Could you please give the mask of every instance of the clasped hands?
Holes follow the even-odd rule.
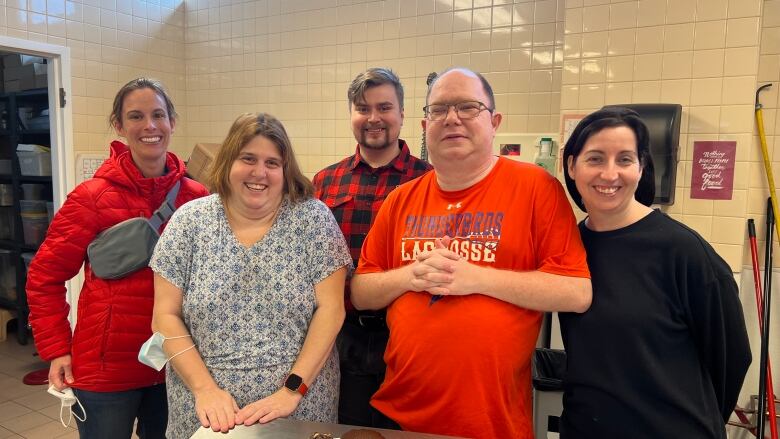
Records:
[[[449,236],[435,239],[435,249],[420,253],[412,264],[407,266],[411,276],[411,290],[419,292],[426,291],[433,295],[465,295],[479,292],[478,281],[480,272],[483,268],[469,262],[463,257],[448,248],[452,240]]]
[[[196,413],[203,427],[210,428],[214,431],[225,433],[236,426],[242,424],[247,426],[257,423],[267,423],[277,418],[289,416],[297,407],[302,397],[301,395],[283,388],[264,398],[249,404],[242,408],[239,408],[234,398],[226,390],[216,387],[205,390],[194,392]]]

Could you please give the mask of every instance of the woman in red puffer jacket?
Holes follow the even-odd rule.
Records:
[[[87,257],[87,247],[100,232],[124,220],[138,216],[148,217],[161,205],[170,189],[180,180],[181,186],[175,202],[176,206],[209,193],[201,184],[184,177],[186,171],[183,161],[167,150],[177,120],[174,106],[161,83],[147,78],[139,78],[129,82],[116,94],[110,121],[117,133],[126,139],[127,144],[117,141],[111,143],[111,154],[91,179],[80,184],[71,192],[51,223],[46,237],[29,267],[26,287],[35,344],[42,359],[50,362],[49,382],[59,390],[71,387],[83,406],[87,419],[77,423],[81,438],[131,438],[134,421],[138,418],[138,436],[163,439],[167,420],[167,405],[164,374],[140,363],[137,358],[140,347],[151,335],[151,319],[154,300],[153,272],[147,267],[116,280],[101,279],[94,275]],[[85,279],[78,298],[77,323],[72,334],[68,316],[65,283],[79,272],[83,264]],[[73,412],[83,415],[76,405]]]

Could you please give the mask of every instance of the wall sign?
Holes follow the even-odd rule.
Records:
[[[570,113],[568,114],[563,114],[561,118],[561,139],[557,156],[559,158],[557,166],[558,168],[558,175],[563,175],[563,150],[567,141],[578,124],[583,119],[589,114],[585,113]]]
[[[732,199],[736,145],[736,141],[694,141],[691,183],[691,198],[698,199],[728,200]]]

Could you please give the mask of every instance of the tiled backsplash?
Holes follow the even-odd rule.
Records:
[[[241,112],[266,111],[281,117],[288,128],[307,175],[354,151],[346,95],[347,84],[359,72],[370,66],[389,66],[398,72],[406,87],[404,138],[419,152],[421,109],[424,103],[427,73],[460,64],[485,73],[495,88],[498,109],[506,114],[501,132],[558,132],[561,113],[582,113],[610,103],[675,102],[684,106],[676,204],[664,209],[708,238],[736,271],[747,262],[743,220],[755,216],[761,232],[767,190],[753,120],[753,99],[757,84],[771,81],[777,85],[762,95],[770,154],[773,158],[780,121],[777,115],[780,77],[780,0],[382,0],[84,0],[7,0],[0,5],[0,34],[68,46],[72,49],[74,146],[77,153],[103,151],[113,135],[106,122],[112,99],[120,84],[141,74],[159,77],[170,87],[180,115],[171,149],[186,157],[196,141],[221,141],[233,119]],[[690,199],[691,150],[694,140],[737,140],[734,198],[725,202]]]
[[[399,74],[405,87],[405,121],[401,136],[418,152],[427,75],[452,65],[465,65],[485,74],[493,85],[498,109],[506,114],[502,132],[535,132],[558,131],[563,35],[563,0],[541,0],[520,2],[480,0],[290,1],[271,0],[246,2],[186,1],[188,141],[220,141],[237,113],[248,111],[268,111],[281,118],[289,130],[305,173],[309,175],[353,152],[356,144],[349,128],[349,116],[346,92],[349,82],[367,66],[388,66]]]
[[[678,103],[683,105],[676,203],[663,209],[707,238],[737,272],[750,259],[744,259],[745,221],[748,216],[762,216],[767,191],[754,126],[753,104],[757,81],[778,81],[780,74],[777,60],[780,54],[779,0],[659,0],[597,1],[566,1],[564,54],[561,97],[562,113],[580,113],[592,111],[606,104],[656,102]],[[696,140],[737,140],[734,191],[732,200],[698,200],[690,198],[692,146]],[[762,94],[770,144],[773,145],[776,122],[777,92]]]

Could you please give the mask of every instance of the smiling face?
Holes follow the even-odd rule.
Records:
[[[590,136],[577,157],[568,157],[568,173],[574,182],[589,216],[595,219],[628,217],[631,210],[642,205],[634,198],[642,173],[642,169],[638,155],[636,137],[633,130],[625,126],[619,126],[604,129]]]
[[[118,120],[114,123],[114,127],[118,134],[125,138],[135,163],[165,161],[165,156],[175,125],[175,121],[168,113],[165,100],[153,90],[149,88],[141,88],[129,92],[124,98]]]
[[[276,144],[264,136],[258,135],[253,138],[241,149],[230,170],[228,180],[230,191],[228,206],[249,218],[263,217],[275,211],[281,203],[283,195],[284,184],[283,159]]]
[[[404,115],[395,89],[392,84],[383,84],[366,89],[362,99],[351,104],[351,124],[353,133],[356,140],[363,147],[376,150],[394,147],[398,148],[398,140],[403,122]]]
[[[426,140],[432,159],[436,166],[447,163],[461,163],[467,166],[471,166],[489,161],[492,154],[492,143],[502,117],[500,113],[484,110],[475,118],[462,120],[457,115],[453,107],[449,109],[445,119],[433,121],[422,119],[422,125],[426,134]],[[435,81],[426,104],[454,104],[470,101],[478,101],[490,107],[489,99],[479,78],[470,72],[458,70],[453,70],[445,73]]]

